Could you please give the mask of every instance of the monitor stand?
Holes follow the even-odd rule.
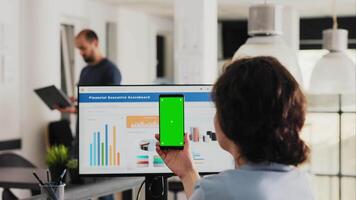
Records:
[[[145,199],[148,200],[167,200],[167,195],[168,191],[167,184],[167,178],[169,177],[163,176],[156,176],[152,175],[154,176],[146,176],[145,179]]]

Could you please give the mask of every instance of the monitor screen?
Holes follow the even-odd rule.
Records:
[[[193,162],[200,173],[215,173],[234,168],[233,157],[219,146],[214,128],[214,120],[215,108],[211,98],[212,85],[171,85],[169,86],[79,86],[78,91],[79,117],[79,173],[85,175],[130,175],[161,174],[172,173],[165,165],[155,149],[156,140],[153,135],[159,132],[159,94],[183,94],[185,99],[184,106],[184,127],[190,143]]]

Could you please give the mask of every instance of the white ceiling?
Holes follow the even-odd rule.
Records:
[[[174,0],[100,0],[124,7],[127,7],[136,10],[142,11],[150,14],[167,17],[173,17],[173,11]],[[267,2],[280,4],[296,8],[299,13],[301,17],[331,16],[332,12],[332,0],[268,0]],[[242,19],[247,17],[248,13],[248,7],[253,4],[262,3],[266,1],[263,0],[218,0],[218,11],[219,19]],[[338,16],[356,16],[356,0],[336,0],[336,11]]]

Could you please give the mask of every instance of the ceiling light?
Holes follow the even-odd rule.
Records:
[[[356,89],[356,70],[355,65],[345,53],[347,48],[348,38],[348,31],[344,29],[338,29],[337,26],[335,1],[333,1],[333,29],[328,29],[323,31],[323,48],[330,51],[325,55],[317,62],[315,67],[312,73],[310,85],[309,92],[313,94],[350,94],[355,93]]]
[[[233,57],[233,60],[245,57],[262,56],[272,56],[278,59],[289,71],[299,83],[302,86],[302,78],[295,51],[290,47],[286,44],[282,36],[283,32],[282,22],[283,18],[283,6],[279,5],[271,4],[259,4],[253,6],[249,8],[248,33],[251,37],[247,40],[245,44],[240,47],[235,53]]]

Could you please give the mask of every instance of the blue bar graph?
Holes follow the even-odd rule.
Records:
[[[96,163],[96,134],[94,131],[93,136],[93,159],[94,157],[93,162],[94,166]]]
[[[94,145],[90,144],[90,166],[94,165],[93,164],[93,155],[92,154],[93,146]]]
[[[97,135],[98,137],[97,143],[98,157],[98,162],[97,163],[99,167],[100,165],[100,133],[99,131]]]
[[[116,132],[116,128],[114,125],[112,128],[112,135],[109,136],[109,125],[105,124],[103,128],[104,129],[99,129],[100,131],[96,131],[92,132],[92,138],[90,143],[88,146],[89,150],[89,155],[88,164],[91,166],[119,166],[120,164],[120,153],[117,149]],[[101,134],[100,133],[100,132],[104,133],[105,130],[105,134]],[[110,152],[109,150],[110,147]]]
[[[108,126],[106,123],[105,128],[105,165],[108,166]]]

